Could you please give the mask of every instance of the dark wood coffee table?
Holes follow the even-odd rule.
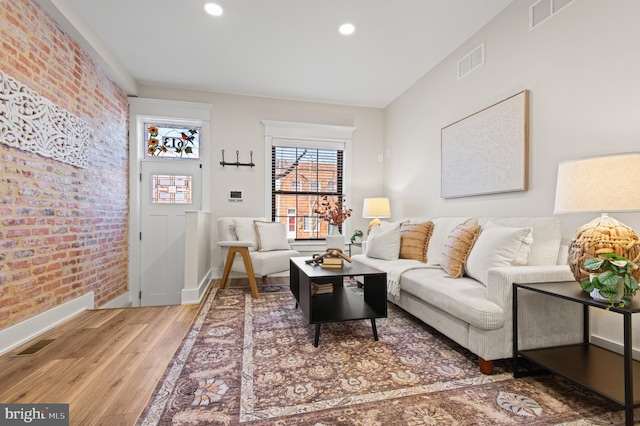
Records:
[[[320,325],[324,323],[370,319],[374,338],[377,342],[378,337],[375,318],[387,318],[387,308],[386,273],[377,269],[355,262],[351,263],[345,262],[343,268],[335,269],[327,269],[320,266],[304,263],[310,257],[296,257],[290,259],[290,289],[308,324],[316,324],[314,347],[318,347],[320,331]],[[358,291],[344,286],[344,277],[362,276],[364,291]],[[311,290],[312,283],[322,284],[331,283],[333,287],[332,293],[312,295]]]

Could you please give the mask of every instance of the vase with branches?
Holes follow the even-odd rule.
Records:
[[[331,225],[335,227],[340,227],[346,219],[350,217],[352,213],[352,209],[346,208],[344,196],[337,199],[329,199],[329,196],[325,195],[319,197],[318,201],[312,212],[318,215],[319,219],[326,221]]]
[[[313,210],[313,213],[318,215],[319,219],[327,222],[330,226],[330,234],[326,236],[326,241],[327,249],[332,248],[342,248],[344,245],[344,238],[340,233],[340,227],[344,222],[348,218],[351,216],[352,210],[345,206],[345,197],[338,197],[335,199],[329,199],[329,196],[324,195],[320,196]]]

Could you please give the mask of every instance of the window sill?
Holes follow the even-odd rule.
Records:
[[[290,246],[295,250],[301,252],[324,252],[325,250],[326,244],[324,240],[318,240],[314,241],[298,241],[290,243]]]

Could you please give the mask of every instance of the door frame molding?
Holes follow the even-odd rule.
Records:
[[[202,211],[210,211],[210,161],[212,149],[210,124],[213,105],[209,104],[144,98],[130,97],[129,102],[130,107],[129,116],[129,280],[128,287],[131,306],[140,306],[141,277],[140,258],[141,245],[140,241],[141,223],[141,185],[140,181],[141,163],[144,157],[144,146],[141,142],[144,134],[143,125],[145,121],[158,120],[169,122],[188,123],[201,127],[200,142],[200,147],[202,170]]]

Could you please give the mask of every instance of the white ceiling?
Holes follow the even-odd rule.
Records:
[[[206,0],[36,0],[49,11],[52,4],[65,17],[58,22],[74,36],[92,34],[96,39],[90,42],[102,56],[110,56],[108,69],[122,67],[114,78],[118,81],[128,74],[135,81],[133,86],[122,85],[129,92],[135,91],[135,84],[157,85],[238,94],[375,107],[385,107],[507,6],[513,0],[212,0],[224,7],[224,14],[219,17],[210,16],[202,9]],[[337,33],[339,25],[348,21],[356,25],[356,32],[348,38]]]

